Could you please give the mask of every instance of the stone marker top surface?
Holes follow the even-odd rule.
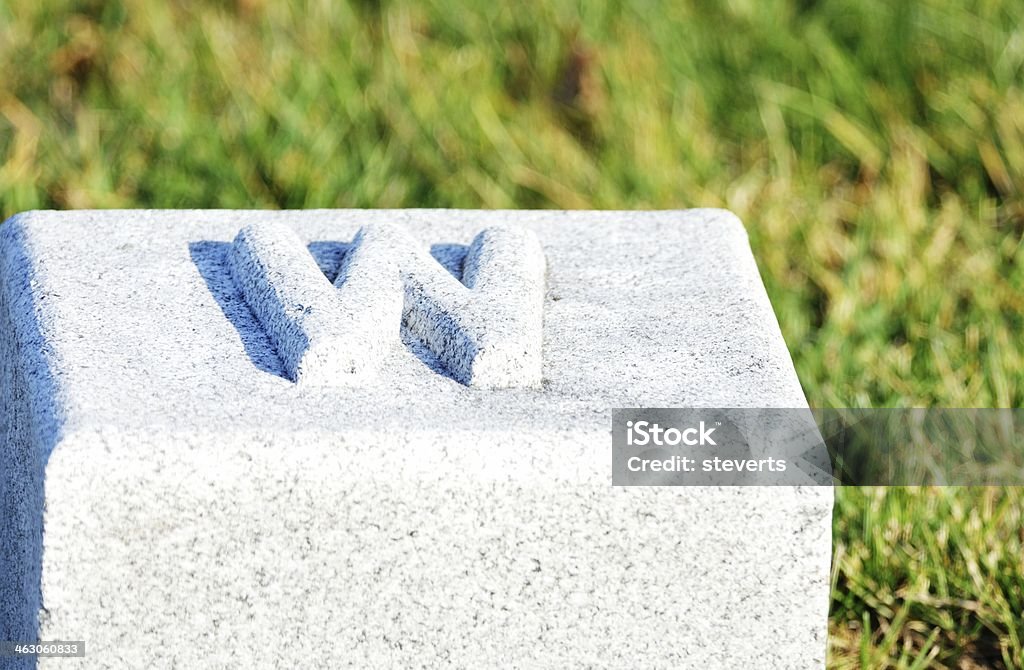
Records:
[[[121,435],[370,433],[376,430],[437,433],[570,430],[607,433],[613,406],[804,407],[806,403],[739,220],[722,210],[623,212],[388,210],[237,211],[225,210],[111,210],[62,212],[38,211],[16,215],[0,229],[0,277],[10,302],[12,328],[22,351],[29,351],[22,380],[51,425],[39,427],[43,442],[80,431],[115,432]],[[543,319],[542,381],[539,388],[478,390],[446,376],[426,348],[415,342],[394,345],[379,376],[363,384],[337,387],[304,386],[290,381],[279,357],[233,281],[228,261],[232,241],[243,227],[258,222],[282,222],[295,229],[331,281],[337,273],[347,246],[363,226],[373,223],[399,224],[453,269],[481,228],[510,223],[536,232],[548,264]]]

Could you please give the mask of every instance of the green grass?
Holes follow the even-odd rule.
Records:
[[[1014,0],[798,0],[543,2],[528,7],[498,2],[300,2],[0,1],[0,209],[4,215],[39,207],[475,207],[652,208],[723,206],[745,219],[767,285],[811,404],[825,406],[1020,406],[1024,400],[1024,250],[1024,4]],[[1020,492],[982,490],[839,490],[834,524],[837,548],[831,662],[836,667],[1024,667]]]
[[[833,610],[831,653],[834,668],[983,668],[1024,666],[1024,627],[1021,623],[1024,599],[1021,563],[1024,547],[1024,499],[1017,490],[1009,492],[998,489],[849,488],[837,496]]]

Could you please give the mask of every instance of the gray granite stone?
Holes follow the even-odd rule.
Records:
[[[606,667],[821,668],[824,663],[831,546],[831,488],[806,486],[726,488],[611,487],[611,407],[806,407],[806,403],[740,223],[728,212],[340,211],[119,211],[29,212],[0,227],[0,368],[3,408],[0,495],[0,639],[39,638],[86,640],[86,659],[42,659],[40,667]],[[536,235],[546,264],[539,384],[500,366],[479,386],[427,326],[409,314],[409,277],[403,275],[405,323],[397,335],[356,345],[378,358],[361,378],[331,384],[352,348],[335,341],[314,376],[329,383],[301,383],[300,356],[279,349],[292,336],[274,332],[244,283],[260,273],[238,268],[240,230],[293,229],[325,277],[316,300],[328,300],[359,230],[397,226],[413,236],[457,279],[481,230],[510,225]],[[448,284],[462,302],[437,312],[468,318],[481,337],[500,327],[470,312],[480,294]],[[523,296],[506,296],[512,306],[536,289],[536,254],[524,252]],[[302,254],[305,273],[287,303],[318,275]],[[529,339],[529,318],[508,332]],[[396,306],[374,301],[392,324]]]

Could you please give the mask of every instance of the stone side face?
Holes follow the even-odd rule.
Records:
[[[41,604],[40,589],[44,495],[43,484],[46,450],[54,444],[59,422],[58,402],[52,376],[52,350],[42,333],[38,317],[40,294],[35,283],[40,274],[34,263],[27,231],[15,220],[0,229],[0,395],[0,552],[0,640],[35,640]],[[0,658],[0,669],[33,667],[32,661],[25,659]]]
[[[0,487],[4,509],[22,509],[0,528],[6,571],[0,571],[0,607],[24,628],[37,614],[41,639],[85,639],[88,658],[42,660],[40,667],[337,667],[598,667],[821,668],[824,664],[831,544],[831,489],[811,487],[707,488],[612,488],[609,408],[620,406],[803,407],[805,402],[739,222],[725,212],[614,213],[411,211],[216,212],[203,211],[30,213],[3,225],[0,317],[14,324],[0,338],[5,408],[13,408],[0,458],[14,465]],[[231,243],[244,227],[257,223],[285,224],[304,242],[328,281],[335,281],[358,230],[369,224],[397,224],[410,230],[457,280],[475,234],[491,225],[518,224],[538,237],[547,262],[541,385],[488,391],[461,383],[410,327],[385,352],[378,375],[365,383],[328,386],[297,384],[231,275]],[[36,552],[14,531],[24,525],[39,531]]]
[[[39,489],[39,480],[31,457],[33,446],[24,376],[18,354],[19,350],[12,323],[9,293],[17,289],[5,283],[0,288],[0,331],[9,335],[0,339],[0,438],[4,447],[0,454],[0,640],[32,639],[35,634],[35,618],[39,608],[38,571],[31,568],[41,566],[42,523],[30,523],[30,510],[40,507],[32,489]],[[0,667],[18,667],[11,661],[0,658]]]

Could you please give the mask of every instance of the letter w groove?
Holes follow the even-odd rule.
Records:
[[[294,231],[283,223],[261,223],[243,227],[231,246],[229,261],[232,276],[243,297],[277,349],[289,378],[300,384],[331,385],[357,385],[377,376],[391,350],[400,342],[402,325],[426,344],[454,379],[468,386],[489,389],[539,386],[541,378],[542,323],[546,268],[542,247],[532,231],[510,227],[489,227],[476,236],[465,255],[461,284],[400,227],[387,224],[371,224],[361,228],[344,258],[333,286]]]

